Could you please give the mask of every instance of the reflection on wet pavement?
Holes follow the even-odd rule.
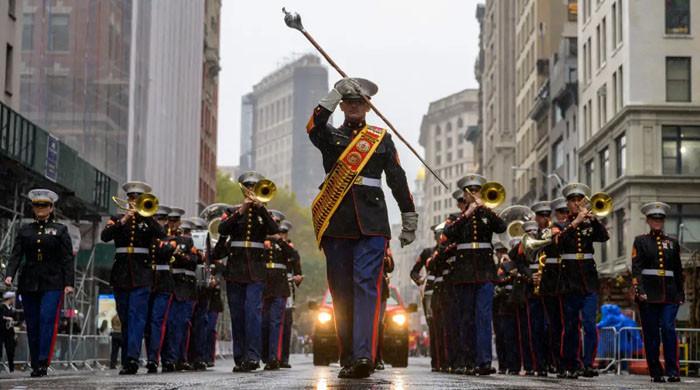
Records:
[[[422,389],[473,389],[488,388],[511,389],[601,389],[648,389],[652,387],[647,377],[639,376],[627,376],[603,375],[594,379],[583,379],[574,381],[551,378],[518,377],[508,376],[469,377],[430,372],[428,358],[412,358],[408,368],[394,369],[389,366],[386,370],[375,373],[371,378],[359,380],[337,379],[339,368],[336,364],[329,367],[313,367],[310,356],[297,355],[292,358],[293,368],[276,372],[260,371],[248,374],[231,374],[232,361],[217,361],[217,367],[206,372],[148,375],[143,373],[135,376],[118,376],[116,370],[68,372],[59,370],[42,379],[28,378],[28,372],[0,373],[0,389],[43,389],[110,390],[133,389],[145,390],[178,389],[261,389],[268,390],[291,389],[315,389],[319,390],[340,389],[346,390],[385,389],[397,390]],[[660,385],[653,388],[693,389],[700,388],[700,381],[694,378],[684,378],[684,383]]]

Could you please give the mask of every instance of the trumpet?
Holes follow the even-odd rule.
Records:
[[[151,217],[159,210],[159,199],[154,195],[150,193],[145,193],[138,196],[136,200],[132,203],[127,200],[121,199],[115,196],[112,196],[112,200],[118,208],[128,211],[134,211],[143,217]]]
[[[525,255],[528,260],[535,258],[538,263],[537,275],[539,275],[538,281],[534,283],[534,294],[539,295],[541,280],[541,275],[542,275],[546,260],[546,254],[541,250],[552,243],[553,239],[551,228],[551,222],[550,226],[544,231],[542,239],[537,239],[525,234],[522,239],[522,243]]]
[[[613,208],[613,198],[608,194],[604,192],[599,192],[594,194],[589,198],[588,196],[584,197],[583,202],[587,203],[590,208],[590,212],[595,216],[599,218],[603,218],[610,214]]]
[[[506,196],[506,192],[504,186],[497,182],[486,182],[482,187],[480,191],[480,197],[483,201],[484,205],[485,206],[492,209],[496,208],[502,204],[505,200]],[[475,196],[467,187],[466,192],[468,193],[473,197]]]
[[[243,184],[239,183],[239,185],[242,191],[244,196],[249,199],[256,203],[267,203],[271,201],[274,197],[277,191],[276,185],[272,181],[267,179],[259,180],[252,189],[246,188]]]

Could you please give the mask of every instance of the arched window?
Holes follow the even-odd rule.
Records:
[[[446,127],[446,132],[449,133],[452,131],[452,127],[451,122],[447,122]]]
[[[437,127],[436,125],[435,131],[435,135],[437,136],[441,135],[441,129],[439,125]]]
[[[463,119],[460,117],[457,122],[457,128],[460,129],[463,127],[464,123],[463,124]]]

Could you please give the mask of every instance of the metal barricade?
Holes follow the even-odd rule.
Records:
[[[640,327],[628,327],[620,329],[618,337],[618,354],[620,363],[616,372],[620,375],[622,371],[630,371],[630,366],[636,362],[643,362],[640,368],[646,370],[646,358],[642,335],[642,331]],[[676,328],[678,340],[677,344],[680,370],[682,375],[688,375],[691,369],[698,369],[700,366],[700,329],[690,328]],[[663,347],[662,343],[660,350],[660,360],[664,363]]]
[[[611,370],[616,365],[618,357],[618,342],[617,344],[618,332],[614,327],[605,327],[601,328],[598,328],[598,340],[595,360],[597,363],[598,368],[605,372]]]

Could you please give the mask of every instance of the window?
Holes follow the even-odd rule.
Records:
[[[690,57],[666,57],[666,100],[669,102],[691,102],[691,81],[690,77],[691,67],[691,61]]]
[[[591,37],[589,37],[587,41],[587,52],[585,69],[586,73],[585,77],[586,81],[586,83],[590,83],[591,82],[592,62],[592,44]]]
[[[614,72],[612,76],[612,80],[611,84],[612,88],[612,111],[613,115],[617,112],[618,106],[618,95],[617,84],[618,86],[617,77],[617,72]]]
[[[463,149],[458,149],[457,154],[459,160],[463,159],[464,156]]]
[[[690,34],[690,0],[665,0],[665,8],[666,34]]]
[[[446,127],[446,133],[450,133],[452,131],[452,127],[451,122],[447,122]]]
[[[65,14],[54,14],[50,15],[49,24],[49,36],[48,49],[51,51],[69,51],[69,15]]]
[[[441,130],[440,126],[436,126],[435,131],[435,135],[437,136],[441,135]]]
[[[616,42],[616,46],[622,43],[623,41],[623,1],[621,0],[618,3],[617,12],[618,10],[617,23],[616,28],[618,32],[617,33],[617,37],[618,41]]]
[[[463,126],[464,125],[462,117],[461,119],[460,117],[457,121],[457,125],[458,129],[461,129]],[[493,81],[493,73],[491,77],[492,79]]]
[[[587,70],[588,62],[588,46],[587,42],[583,42],[583,72],[582,77],[583,75],[583,81],[582,79],[583,84],[587,84],[588,82],[588,68]]]
[[[596,35],[597,55],[597,68],[600,68],[603,61],[603,59],[601,53],[602,44],[601,43],[601,25],[599,24],[596,28]]]
[[[577,22],[577,0],[568,0],[567,5],[567,20],[570,22]]]
[[[65,112],[67,109],[67,103],[70,99],[71,94],[69,81],[69,77],[59,76],[47,76],[48,102],[48,112]]]
[[[662,150],[663,174],[689,174],[693,175],[700,171],[700,126],[663,126],[662,135]]]
[[[586,184],[590,187],[592,184],[592,180],[594,172],[595,167],[595,163],[593,159],[590,159],[584,166],[584,171],[582,175],[585,179],[585,184]]]
[[[682,244],[692,250],[696,250],[700,249],[700,223],[700,204],[670,204],[671,209],[667,215],[665,225],[665,230],[667,234],[677,236]]]
[[[620,65],[617,72],[617,84],[613,86],[613,87],[617,89],[617,101],[616,111],[618,111],[622,109],[623,105],[624,89],[623,91],[623,69],[622,65]]]
[[[33,41],[34,19],[34,14],[29,13],[25,13],[23,17],[22,44],[22,50],[33,50]]]
[[[13,71],[14,73],[13,64],[13,52],[14,50],[12,45],[6,44],[5,62],[4,77],[5,92],[8,96],[12,96],[13,90],[12,92],[13,82]]]
[[[607,25],[606,18],[603,18],[601,24],[601,32],[600,51],[599,49],[600,54],[599,67],[605,64],[607,57]]]
[[[452,161],[452,153],[450,152],[448,152],[446,156],[446,161],[447,163],[451,163]]]
[[[554,144],[552,148],[553,158],[553,169],[557,169],[561,167],[564,163],[563,158],[564,153],[563,148],[563,142],[562,138],[559,138]]]
[[[441,160],[442,162],[441,156],[437,155],[439,156],[436,156],[436,165],[441,165]]]
[[[612,5],[611,12],[610,14],[612,19],[611,22],[611,39],[612,47],[614,48],[616,47],[618,42],[617,37],[617,4],[615,1]]]
[[[600,173],[600,184],[601,188],[605,188],[608,183],[609,158],[609,150],[607,147],[601,151],[599,155],[600,159],[601,172]]]
[[[617,247],[617,256],[620,257],[625,256],[626,252],[625,245],[626,234],[625,229],[625,209],[620,209],[615,212],[616,235]]]
[[[599,89],[597,93],[598,103],[598,129],[600,129],[604,126],[607,121],[607,88],[605,83]]]
[[[447,149],[452,148],[453,144],[453,140],[450,136],[450,138],[447,138]]]
[[[435,150],[437,151],[441,151],[442,149],[442,145],[440,140],[436,140],[435,143]]]
[[[15,20],[16,10],[16,0],[9,0],[8,3],[8,15],[11,19]]]
[[[620,177],[624,175],[626,171],[626,136],[627,135],[623,134],[616,139],[616,169],[617,177]]]

